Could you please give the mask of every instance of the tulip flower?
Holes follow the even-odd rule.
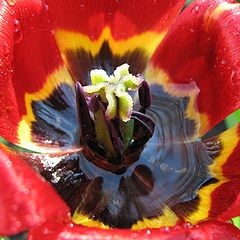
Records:
[[[240,214],[240,166],[239,162],[240,148],[240,124],[209,138],[209,131],[229,115],[240,108],[240,4],[230,0],[196,0],[180,13],[186,0],[140,0],[136,1],[122,0],[95,1],[75,0],[0,0],[0,136],[21,149],[16,150],[0,145],[0,235],[9,236],[27,231],[29,240],[47,239],[203,239],[240,239],[240,231],[228,221]]]

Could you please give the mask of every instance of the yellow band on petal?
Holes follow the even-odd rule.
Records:
[[[131,230],[138,230],[148,228],[160,228],[166,226],[172,226],[176,225],[179,220],[179,219],[175,213],[169,208],[166,206],[167,207],[163,208],[163,215],[155,218],[150,219],[146,218],[143,218],[143,220],[138,222],[132,226]]]
[[[146,55],[151,56],[154,52],[159,44],[166,34],[166,32],[160,33],[151,32],[147,32],[137,35],[125,40],[115,40],[112,35],[109,27],[106,27],[97,41],[92,41],[89,36],[79,33],[66,31],[61,29],[56,29],[55,34],[56,41],[59,48],[64,58],[65,58],[64,53],[67,50],[75,50],[81,48],[83,48],[86,52],[90,52],[94,57],[98,54],[104,41],[108,41],[110,47],[113,53],[118,55],[122,55],[127,52],[136,49],[136,48],[143,49]]]
[[[33,93],[26,93],[25,96],[25,100],[27,113],[23,116],[22,120],[19,124],[18,131],[18,137],[19,141],[18,145],[30,150],[38,152],[49,152],[56,151],[56,149],[45,148],[32,141],[32,133],[31,129],[32,125],[32,122],[36,121],[33,111],[32,107],[32,103],[35,101],[39,101],[47,99],[52,93],[55,88],[61,84],[67,84],[73,86],[74,86],[74,84],[70,74],[65,66],[63,66],[59,68],[54,72],[48,76],[45,83],[42,88],[38,91]]]
[[[103,229],[109,229],[109,226],[106,225],[101,222],[96,220],[90,219],[86,216],[82,214],[78,213],[78,210],[76,210],[72,218],[72,221],[77,224],[79,224],[83,226],[92,227],[97,227]]]

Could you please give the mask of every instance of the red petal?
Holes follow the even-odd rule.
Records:
[[[161,32],[167,29],[176,17],[186,1],[182,0],[163,0],[159,1],[145,0],[141,0],[137,2],[125,0],[107,0],[89,1],[85,0],[81,1],[73,0],[66,1],[62,0],[48,0],[49,12],[55,23],[55,29],[61,29],[81,33],[90,36],[92,40],[94,39],[98,39],[104,28],[108,26],[110,27],[114,39],[125,39],[131,36],[147,31],[154,31]]]
[[[231,113],[240,108],[240,99],[239,95],[240,89],[240,77],[239,73],[240,69],[240,54],[239,56],[240,47],[239,43],[240,39],[240,8],[239,4],[232,4],[231,1],[218,0],[214,1],[197,0],[184,11],[177,20],[156,52],[152,59],[152,64],[154,68],[160,69],[166,74],[160,76],[159,82],[180,83],[185,83],[195,82],[200,90],[197,103],[198,110],[201,114],[202,119],[207,119],[206,126],[201,125],[203,134]]]
[[[204,240],[217,240],[222,239],[226,240],[239,239],[240,237],[240,231],[235,227],[231,224],[228,224],[215,221],[210,221],[194,226],[187,224],[180,226],[166,228],[141,230],[137,231],[119,229],[109,230],[105,230],[94,228],[90,228],[78,226],[71,223],[67,224],[60,223],[54,222],[49,222],[42,226],[38,228],[32,229],[29,234],[29,240],[73,240],[89,239],[93,240],[104,239],[116,239],[120,240],[125,239],[155,239],[168,240],[172,239],[181,240],[187,239]]]
[[[231,179],[235,179],[240,178],[240,166],[239,162],[240,150],[240,124],[239,124],[233,128],[237,129],[236,130],[234,134],[234,131],[229,138],[229,142],[231,142],[230,139],[234,139],[236,145],[229,156],[227,161],[222,167],[222,173],[226,178]]]
[[[235,217],[239,216],[240,214],[240,192],[239,194],[240,185],[239,178],[238,180],[234,180],[224,183],[217,188],[211,195],[212,198],[211,203],[211,209],[209,212],[209,218],[216,218],[222,221],[228,221]]]
[[[213,176],[218,179],[223,183],[217,187],[211,194],[211,207],[209,213],[209,218],[217,218],[226,221],[231,220],[231,218],[235,217],[240,215],[240,195],[239,191],[240,187],[240,176],[239,155],[240,133],[240,123],[232,128],[215,137],[215,142],[219,142],[221,150],[215,159],[212,168]],[[213,138],[206,141],[212,142]]]
[[[222,184],[217,187],[211,194],[211,208],[209,212],[209,218],[217,218],[226,221],[230,220],[232,218],[240,215],[240,195],[239,191],[240,187],[240,176],[239,155],[240,133],[240,123],[234,127],[226,131],[220,135],[216,137],[221,146],[221,150],[219,155],[214,159],[213,174],[214,176],[222,181]],[[211,138],[209,141],[212,142]]]
[[[57,194],[52,187],[34,172],[31,168],[26,165],[18,158],[11,153],[6,151],[1,145],[0,148],[0,173],[1,177],[0,186],[0,235],[12,235],[28,229],[42,223],[52,218],[62,217],[66,218],[68,217],[69,209],[65,203]]]
[[[19,139],[17,138],[18,132],[18,124],[23,119],[27,121],[24,116],[27,112],[30,116],[29,108],[26,104],[31,105],[31,100],[27,97],[26,93],[30,94],[37,91],[42,88],[47,81],[47,77],[63,64],[60,54],[56,45],[54,37],[50,30],[52,30],[47,15],[47,9],[42,0],[17,0],[15,1],[1,1],[0,6],[0,57],[1,61],[0,68],[1,73],[0,80],[0,90],[2,107],[0,111],[0,135],[14,143],[18,143]],[[49,89],[52,85],[57,86],[62,79],[57,78],[45,87]],[[36,95],[41,97],[42,91]],[[27,130],[23,129],[24,134]]]
[[[159,32],[166,30],[178,14],[185,1],[183,0],[161,1],[157,2],[153,1],[143,1],[135,6],[135,3],[127,1],[88,1],[84,2],[74,1],[49,1],[47,6],[46,1],[36,0],[18,0],[14,1],[2,1],[0,5],[0,9],[2,17],[0,23],[0,57],[2,60],[1,69],[2,75],[0,83],[1,103],[5,108],[1,109],[0,130],[0,135],[12,142],[23,147],[35,150],[40,151],[33,142],[53,141],[45,132],[47,130],[38,126],[38,134],[33,137],[32,130],[32,123],[36,120],[32,108],[32,102],[35,101],[45,100],[53,89],[61,83],[68,81],[72,82],[71,76],[63,65],[62,58],[55,41],[53,29],[63,28],[63,30],[78,30],[89,35],[92,39],[100,34],[105,26],[110,26],[112,33],[115,38],[124,38],[149,30]],[[49,17],[54,21],[53,27]],[[103,15],[104,22],[100,21]],[[58,147],[58,143],[52,144]]]

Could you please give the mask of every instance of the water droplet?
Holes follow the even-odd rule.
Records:
[[[24,190],[24,194],[28,195],[30,191],[28,190],[30,189],[26,188]]]
[[[169,232],[170,228],[169,230],[169,227],[165,227],[164,230],[167,232]]]
[[[233,70],[231,74],[231,75],[230,79],[233,86],[238,86],[240,81],[240,77],[238,73],[238,71],[234,70]]]
[[[192,227],[191,223],[187,222],[186,223],[185,222],[183,226],[185,227],[183,228],[188,228]]]
[[[7,162],[8,167],[11,167],[12,166],[12,162],[10,161]]]
[[[21,41],[23,37],[23,35],[21,29],[20,23],[16,18],[14,21],[14,39],[15,43],[17,43]]]
[[[6,1],[8,5],[13,6],[15,5],[15,0],[4,0]]]
[[[45,6],[46,11],[50,10],[49,9],[49,7],[44,1],[43,3],[44,8]]]
[[[11,62],[10,58],[10,54],[11,54],[10,48],[7,42],[4,42],[3,51],[4,57],[5,57],[4,61],[7,66],[11,65],[10,64],[10,60]]]
[[[15,14],[15,10],[13,9],[12,10],[11,8],[10,13],[12,16]]]
[[[112,12],[110,11],[109,10],[108,15],[112,15]]]
[[[84,3],[81,3],[80,6],[81,8],[85,7]]]
[[[235,36],[239,36],[240,35],[240,31],[236,31],[234,32]]]
[[[222,65],[225,65],[226,64],[226,60],[222,59],[221,62]]]
[[[19,227],[17,228],[21,227],[22,223],[20,221],[16,221],[15,223],[16,227]]]
[[[147,230],[147,234],[150,235],[151,233],[151,231],[149,230]]]
[[[191,14],[197,15],[199,12],[199,6],[195,6],[195,8],[194,6],[191,12],[193,13]]]
[[[189,29],[190,32],[194,32],[195,30],[192,28]]]

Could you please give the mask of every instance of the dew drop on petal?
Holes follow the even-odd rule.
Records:
[[[191,227],[192,226],[191,223],[187,222],[185,223],[184,223],[183,227],[186,228],[186,229]]]
[[[221,62],[222,65],[225,65],[226,64],[226,60],[224,59],[222,59]]]
[[[231,75],[230,80],[233,86],[238,86],[239,85],[240,77],[237,71],[236,70],[232,70],[232,71]]]
[[[193,13],[191,14],[198,15],[199,11],[199,6],[194,6],[196,7],[193,7],[191,11]]]
[[[22,224],[20,221],[16,221],[15,224],[16,227],[20,228]]]
[[[21,30],[20,23],[16,18],[14,21],[14,39],[15,43],[17,43],[21,41],[23,37],[22,31]]]
[[[169,227],[165,227],[161,229],[165,232],[169,232],[170,231]]]
[[[49,7],[44,1],[43,4],[43,5],[46,10],[47,12],[49,8]]]
[[[4,56],[6,57],[9,57],[10,53],[10,49],[7,42],[4,42],[4,50],[3,48],[4,52]]]
[[[3,54],[5,58],[4,61],[7,67],[8,66],[10,65],[11,58],[10,60],[10,55],[11,53],[10,48],[7,42],[4,42],[3,50]]]
[[[8,161],[7,164],[9,168],[12,166],[12,162],[10,161]]]
[[[29,194],[30,190],[27,188],[24,189],[24,194],[27,195]]]
[[[45,229],[44,227],[43,233],[44,235],[53,234],[54,232],[46,227]]]

